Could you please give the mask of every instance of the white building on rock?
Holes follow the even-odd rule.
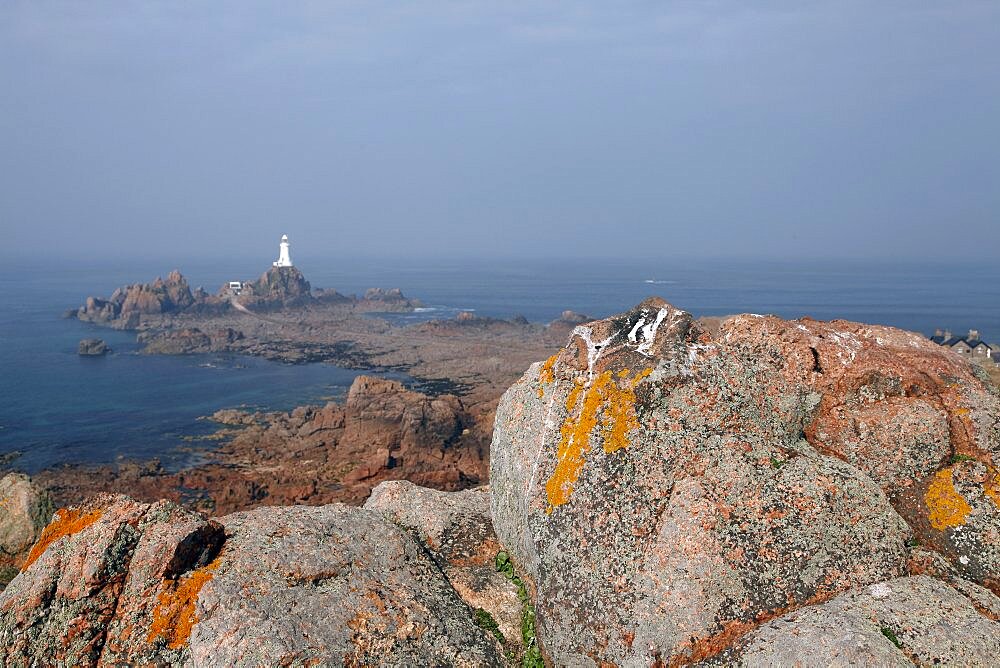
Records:
[[[279,247],[279,257],[277,261],[273,262],[273,267],[292,267],[293,265],[289,253],[289,244],[287,235],[283,235]]]

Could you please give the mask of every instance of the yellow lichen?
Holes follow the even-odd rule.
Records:
[[[547,359],[543,364],[539,373],[539,379],[538,397],[541,398],[544,396],[544,385],[554,381],[554,366],[559,354],[556,354]]]
[[[984,485],[984,492],[999,509],[1000,507],[1000,470],[990,467],[988,471],[988,477]]]
[[[198,621],[196,605],[202,587],[211,580],[220,562],[221,553],[210,564],[189,573],[176,580],[164,580],[162,592],[158,596],[147,640],[152,643],[158,639],[165,639],[169,648],[178,649],[186,645],[194,626]]]
[[[972,509],[963,496],[955,489],[953,481],[953,472],[951,468],[947,468],[938,472],[928,488],[924,498],[926,504],[929,510],[929,520],[934,529],[941,530],[962,525]]]
[[[103,514],[102,510],[96,509],[88,512],[78,509],[69,508],[57,511],[54,521],[45,528],[38,540],[30,551],[21,569],[23,572],[42,555],[49,546],[60,538],[78,533],[96,522]]]
[[[653,369],[646,369],[629,382],[619,385],[611,371],[607,371],[595,377],[587,387],[577,383],[570,392],[565,403],[569,415],[560,427],[560,441],[557,452],[555,470],[545,485],[549,504],[549,513],[555,507],[567,502],[585,462],[585,454],[590,448],[590,438],[599,423],[604,425],[600,432],[604,451],[609,454],[629,446],[628,433],[639,427],[635,411],[636,398],[634,392],[635,385],[651,373]],[[622,381],[628,378],[628,370],[617,374]]]

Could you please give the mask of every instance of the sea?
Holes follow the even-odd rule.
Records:
[[[177,267],[193,287],[200,285],[212,292],[228,280],[256,278],[269,264],[251,259],[150,261],[110,258],[105,261],[8,262],[0,268],[0,467],[31,472],[66,464],[96,464],[157,458],[169,469],[183,468],[200,458],[216,425],[203,418],[222,408],[277,410],[341,399],[359,371],[323,364],[291,365],[238,355],[153,356],[138,354],[135,335],[61,317],[64,311],[80,305],[88,295],[108,296],[118,285],[149,281]],[[399,325],[453,316],[462,311],[505,319],[519,314],[534,322],[549,322],[568,309],[601,318],[626,309],[655,294],[696,315],[723,315],[742,312],[771,313],[788,318],[845,319],[896,326],[930,335],[938,326],[959,333],[975,327],[987,342],[1000,342],[1000,269],[997,265],[858,261],[783,261],[664,259],[442,260],[303,257],[296,262],[313,286],[360,294],[370,287],[398,288],[425,304],[418,312],[384,316]],[[104,358],[83,358],[75,354],[79,340],[90,337],[104,338],[114,351]]]

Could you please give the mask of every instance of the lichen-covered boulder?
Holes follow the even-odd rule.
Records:
[[[430,556],[410,535],[378,514],[345,506],[262,508],[209,521],[168,502],[141,504],[120,496],[102,496],[80,507],[60,510],[31,551],[22,571],[0,595],[0,666],[67,665],[259,666],[281,665],[501,665],[499,643],[481,627]]]
[[[0,587],[4,586],[19,570],[28,552],[50,520],[53,510],[51,502],[47,494],[36,486],[27,475],[19,473],[11,473],[0,478]]]
[[[809,393],[820,399],[804,425],[804,436],[816,451],[842,459],[874,479],[911,527],[918,542],[944,555],[956,572],[1000,593],[1000,398],[980,367],[912,332],[842,321],[785,321],[778,318],[743,315],[724,320],[710,345],[736,350],[746,357],[771,360],[779,379],[774,388],[788,395]]]
[[[501,665],[498,644],[475,624],[471,609],[460,599],[421,546],[406,533],[377,514],[338,504],[316,507],[303,506],[263,508],[220,518],[228,537],[212,579],[202,587],[197,608],[199,621],[189,637],[192,663],[202,666],[260,665],[434,665],[479,666]]]
[[[101,497],[81,507],[59,510],[29,553],[21,571],[0,595],[0,666],[67,665],[81,666],[96,665],[102,654],[106,630],[116,617],[119,597],[128,574],[131,558],[142,533],[141,525],[149,506],[123,497]]]
[[[1000,625],[990,611],[939,580],[919,576],[897,579],[852,590],[822,604],[803,608],[771,621],[744,637],[737,646],[717,657],[711,665],[744,666],[908,666],[914,665],[995,666],[1000,653]],[[1000,600],[986,589],[979,589],[979,597],[991,599],[993,610],[1000,606]]]
[[[804,359],[791,359],[780,338],[772,338],[770,319],[760,318],[756,334],[728,335],[746,321],[727,321],[715,335],[698,327],[689,314],[651,298],[626,314],[576,327],[566,348],[545,362],[534,366],[501,398],[491,452],[492,513],[497,534],[535,587],[539,643],[556,665],[640,664],[694,661],[714,655],[760,622],[843,591],[905,574],[910,530],[874,479],[844,458],[816,448],[809,440],[809,428],[825,404],[824,392],[808,382],[790,382],[787,365],[808,362],[808,373],[818,373],[807,345]]]
[[[504,639],[505,650],[515,657],[524,654],[521,630],[522,606],[516,586],[495,568],[495,560],[502,547],[496,537],[491,521],[489,487],[483,487],[457,492],[447,492],[421,487],[407,481],[387,481],[379,484],[365,503],[364,508],[383,514],[386,518],[411,532],[427,549],[462,599],[478,612],[477,616],[484,626],[493,622]]]

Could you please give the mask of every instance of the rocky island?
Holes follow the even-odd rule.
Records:
[[[382,481],[360,508],[339,503],[250,509],[210,518],[167,501],[139,502],[120,495],[100,495],[56,512],[0,599],[0,659],[6,665],[454,665],[458,666],[547,665],[993,665],[1000,650],[1000,393],[980,368],[912,332],[842,321],[787,320],[749,314],[703,322],[657,298],[615,317],[574,325],[555,354],[530,364],[499,400],[490,447],[488,487],[452,492],[429,490],[404,481]],[[289,415],[287,430],[297,440],[365,418],[373,397],[400,391],[366,379],[343,409]],[[451,448],[465,431],[455,401],[430,402],[427,438]]]

